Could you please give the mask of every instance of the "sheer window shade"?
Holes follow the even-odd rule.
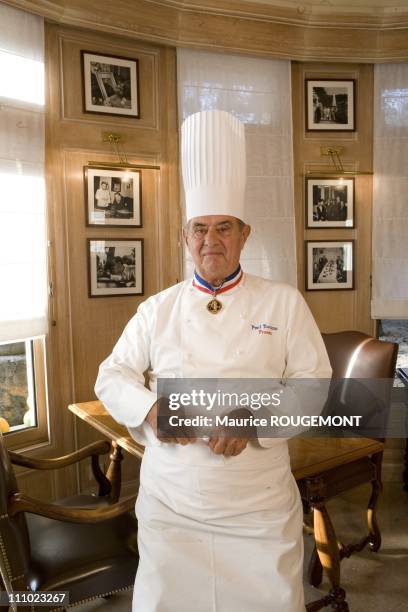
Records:
[[[225,110],[235,114],[245,125],[247,157],[247,182],[246,203],[247,219],[253,230],[241,256],[244,271],[275,280],[296,284],[296,265],[292,146],[291,83],[290,62],[214,53],[187,49],[177,49],[177,69],[179,112],[179,124],[192,113],[209,109]],[[185,277],[191,276],[193,268],[191,257],[185,252]]]
[[[47,330],[47,291],[44,168],[44,30],[43,19],[0,3],[0,109],[0,183],[1,187],[0,208],[0,273],[1,279],[0,320],[0,343],[43,335]]]
[[[406,160],[408,159],[408,63],[375,65],[374,157],[373,239],[373,278],[372,317],[379,319],[408,319],[408,168]]]

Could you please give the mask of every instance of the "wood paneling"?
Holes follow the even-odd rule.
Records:
[[[327,158],[322,158],[320,154],[320,146],[344,146],[342,158],[346,170],[372,171],[373,107],[372,97],[373,87],[373,67],[369,65],[357,65],[306,63],[292,63],[292,87],[295,205],[298,271],[298,286],[304,293],[306,299],[322,331],[331,332],[350,329],[358,330],[370,334],[375,334],[375,328],[370,316],[370,301],[372,198],[372,175],[355,176],[355,214],[356,220],[354,229],[305,229],[305,175],[307,171],[332,170]],[[356,79],[356,112],[357,132],[305,132],[305,119],[304,84],[305,78],[330,78],[342,79],[351,78]],[[305,240],[342,240],[355,239],[355,291],[305,291]]]
[[[353,6],[348,10],[325,5],[310,7],[291,5],[272,6],[261,1],[233,0],[121,0],[114,2],[105,0],[5,0],[9,4],[41,15],[60,24],[82,27],[109,33],[104,42],[111,45],[121,35],[174,46],[184,46],[309,61],[381,62],[386,61],[400,61],[408,59],[408,9],[383,11],[375,9],[357,10]]]
[[[46,118],[47,172],[47,188],[52,255],[54,294],[51,307],[54,324],[51,331],[53,376],[50,384],[55,401],[51,406],[52,433],[60,451],[68,452],[74,439],[78,448],[97,438],[97,434],[86,424],[76,422],[66,407],[72,402],[89,400],[94,397],[93,388],[99,364],[110,352],[127,322],[135,312],[139,303],[151,295],[175,283],[180,277],[180,251],[178,243],[180,224],[178,181],[178,151],[175,50],[132,41],[128,39],[48,24],[46,28],[46,57],[49,87]],[[124,147],[129,163],[160,165],[160,171],[142,169],[142,194],[143,228],[120,228],[86,227],[83,169],[90,161],[115,163],[116,157],[108,144],[102,142],[102,132],[113,131],[123,135]],[[83,113],[80,53],[81,49],[139,59],[141,120],[110,116]],[[145,296],[88,298],[88,283],[87,238],[144,238]],[[137,463],[126,457],[123,477],[136,478]],[[88,466],[83,466],[79,473],[82,489],[90,484]],[[72,490],[74,483],[72,476],[59,480],[59,488]]]

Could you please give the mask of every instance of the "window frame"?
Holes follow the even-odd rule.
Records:
[[[45,346],[45,337],[27,339],[31,342],[32,352],[32,365],[37,424],[33,426],[26,427],[12,431],[3,434],[5,443],[8,449],[13,449],[34,447],[49,442],[49,428],[48,407]]]

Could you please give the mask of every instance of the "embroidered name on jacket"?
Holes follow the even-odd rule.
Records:
[[[274,326],[270,325],[266,323],[261,323],[257,325],[252,324],[250,329],[260,335],[272,335],[273,331],[279,330],[278,329],[278,328]]]

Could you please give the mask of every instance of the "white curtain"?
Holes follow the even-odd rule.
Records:
[[[179,124],[192,113],[202,110],[215,109],[228,111],[234,114],[245,124],[247,149],[247,183],[246,206],[247,218],[252,228],[252,233],[241,258],[244,270],[267,278],[296,284],[295,222],[294,215],[293,186],[291,90],[290,62],[204,52],[187,49],[177,49],[177,67],[179,110]],[[188,277],[192,272],[192,263],[187,254],[185,261],[185,273]]]
[[[408,63],[375,65],[374,150],[374,189],[373,212],[373,266],[372,317],[380,319],[408,319],[408,136]]]
[[[1,187],[0,206],[0,270],[1,286],[0,309],[0,342],[19,340],[45,334],[47,330],[47,289],[44,170],[44,28],[43,19],[0,3],[0,183]]]

